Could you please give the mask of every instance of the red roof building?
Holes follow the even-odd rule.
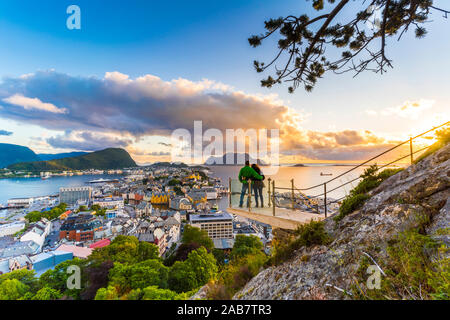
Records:
[[[90,245],[89,248],[93,249],[97,248],[101,248],[107,246],[111,243],[111,240],[109,239],[103,239],[101,240],[100,240]]]

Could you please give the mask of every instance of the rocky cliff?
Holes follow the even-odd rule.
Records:
[[[325,220],[325,229],[332,238],[332,242],[325,246],[303,247],[296,252],[295,258],[280,265],[264,269],[239,292],[235,295],[233,299],[350,299],[356,297],[354,288],[357,284],[361,292],[367,292],[364,280],[361,279],[361,261],[368,258],[371,264],[377,264],[382,271],[392,257],[387,249],[390,244],[402,231],[423,227],[424,235],[450,245],[449,231],[450,221],[449,211],[450,207],[450,178],[450,143],[435,153],[384,181],[380,186],[371,192],[371,197],[362,208],[345,217],[340,222],[335,222],[332,216]],[[395,292],[402,298],[403,292]],[[448,269],[443,274],[448,278]],[[418,299],[422,295],[419,287]],[[448,260],[448,251],[444,251],[446,256]],[[444,277],[444,282],[450,280]],[[411,292],[411,297],[415,297]]]

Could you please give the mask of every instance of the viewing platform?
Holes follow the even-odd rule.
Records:
[[[319,207],[323,199],[316,199],[312,200],[296,191],[292,192],[293,189],[287,190],[290,192],[285,192],[287,188],[280,187],[281,185],[292,185],[291,181],[286,181],[282,184],[278,179],[279,189],[274,189],[274,181],[270,179],[265,180],[265,186],[262,192],[264,207],[256,207],[254,194],[248,191],[244,197],[243,206],[239,208],[239,203],[242,187],[242,183],[235,179],[229,179],[229,203],[227,211],[232,214],[257,221],[271,226],[274,228],[279,228],[291,230],[297,229],[299,225],[306,224],[312,220],[317,221],[323,220],[326,216],[325,212],[321,211]],[[247,205],[250,198],[249,203],[250,207]]]
[[[246,218],[270,225],[274,228],[279,228],[291,230],[295,230],[299,225],[308,223],[312,220],[318,221],[325,218],[324,214],[311,213],[311,212],[275,207],[275,216],[273,216],[273,209],[268,207],[262,208],[251,208],[251,211],[244,207],[242,208],[228,207],[227,212]]]

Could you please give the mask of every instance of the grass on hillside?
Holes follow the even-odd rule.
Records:
[[[293,235],[285,235],[284,239],[274,239],[274,250],[266,265],[279,265],[295,256],[295,251],[303,247],[309,247],[315,245],[325,245],[331,242],[331,238],[326,232],[324,228],[324,221],[315,221],[311,220],[310,223],[299,226]]]
[[[386,169],[378,173],[378,166],[375,164],[366,169],[365,169],[364,173],[360,176],[362,179],[355,188],[351,190],[349,195],[344,199],[339,209],[339,214],[333,218],[337,222],[343,219],[347,215],[362,207],[362,206],[370,197],[369,192],[379,186],[383,181],[402,170],[401,168],[397,169]]]

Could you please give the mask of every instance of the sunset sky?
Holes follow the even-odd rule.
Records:
[[[309,93],[300,88],[293,94],[287,93],[287,84],[269,89],[260,87],[261,74],[255,72],[252,65],[255,59],[268,59],[275,54],[275,41],[270,41],[255,49],[248,45],[247,37],[263,32],[264,20],[291,14],[314,13],[310,1],[288,0],[271,1],[251,0],[206,1],[126,1],[69,1],[1,1],[0,7],[0,143],[10,143],[28,146],[38,153],[99,150],[108,147],[123,147],[140,164],[170,160],[170,133],[177,128],[192,129],[194,120],[202,120],[204,128],[230,129],[235,128],[279,128],[281,137],[281,162],[342,161],[363,160],[399,141],[448,121],[450,113],[450,58],[450,20],[435,12],[427,26],[428,34],[424,39],[415,39],[412,31],[399,42],[388,41],[387,54],[393,61],[394,68],[382,75],[368,72],[353,78],[353,74],[337,75],[329,74]],[[81,9],[81,30],[67,30],[66,25],[66,7],[76,3]],[[343,17],[354,14],[355,2],[343,13]],[[448,6],[448,1],[440,0],[435,5]]]

